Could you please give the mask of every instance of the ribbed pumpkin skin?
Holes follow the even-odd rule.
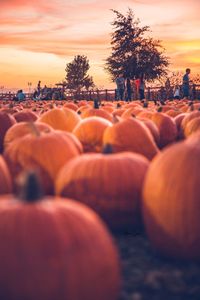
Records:
[[[185,117],[183,119],[181,123],[181,128],[184,133],[185,129],[185,128],[188,122],[189,122],[193,119],[199,117],[200,117],[200,111],[193,111],[188,113],[187,113]]]
[[[143,191],[143,217],[148,237],[151,241],[153,246],[163,254],[177,258],[200,259],[200,200],[200,178],[199,174],[200,156],[200,136],[197,142],[192,142],[192,137],[186,142],[181,142],[170,147],[159,154],[152,162],[149,168],[145,179]]]
[[[0,154],[0,194],[8,194],[12,192],[12,183],[11,176],[6,163],[3,157]]]
[[[160,137],[159,131],[158,128],[155,123],[151,120],[147,118],[143,118],[137,117],[137,120],[142,121],[145,125],[150,131],[154,139],[157,146],[159,145]]]
[[[65,112],[67,121],[68,123],[67,131],[72,132],[73,130],[76,126],[81,120],[80,116],[73,110],[68,108],[63,108],[62,110]]]
[[[95,117],[89,117],[85,119],[84,119],[74,128],[73,133],[79,140],[82,144],[83,146],[84,152],[101,152],[103,143],[103,134],[105,130],[108,126],[112,126],[111,122],[103,118],[93,116]]]
[[[112,229],[128,229],[136,227],[140,224],[140,210],[141,192],[145,174],[149,165],[149,161],[142,155],[125,152],[124,153],[112,154],[102,155],[104,154],[85,154],[72,160],[63,167],[57,176],[56,185],[56,193],[61,196],[69,197],[84,203],[94,209],[106,222]]]
[[[2,153],[4,149],[3,146],[4,137],[6,133],[6,132],[10,127],[16,123],[16,122],[15,118],[11,115],[7,114],[8,113],[2,112],[0,110],[0,153]]]
[[[140,121],[139,121],[134,118],[123,120],[117,123],[113,124],[113,126],[107,128],[104,132],[103,141],[103,145],[108,144],[112,145],[114,153],[115,152],[130,151],[141,154],[148,158],[150,160],[159,152],[152,135],[148,128]]]
[[[161,149],[162,148],[169,144],[174,142],[176,140],[178,133],[175,121],[169,116],[166,114],[158,112],[157,112],[153,114],[150,119],[156,124],[159,130],[160,136],[160,141],[159,145]]]
[[[31,125],[30,122],[20,122],[13,125],[13,126],[8,129],[4,137],[4,149],[11,143],[18,138],[20,138],[28,134],[32,133],[33,130]],[[40,122],[35,122],[34,125],[40,132],[47,132],[53,130],[52,127],[47,124]]]
[[[13,116],[16,120],[18,122],[33,122],[37,120],[38,118],[38,116],[33,111],[29,110],[24,110],[17,112],[13,114]]]
[[[90,109],[86,109],[82,112],[81,117],[84,119],[88,117],[94,116],[98,116],[106,119],[110,121],[111,123],[113,119],[111,113],[109,113],[106,111],[105,111],[102,109],[88,108]]]
[[[184,134],[186,138],[190,136],[192,134],[197,133],[200,129],[200,116],[192,119],[188,122],[187,123],[184,130]]]
[[[7,163],[14,181],[20,173],[26,170],[36,170],[42,182],[46,194],[52,194],[54,191],[53,183],[59,171],[64,164],[73,157],[78,156],[80,152],[77,146],[73,141],[71,137],[69,137],[60,131],[52,131],[48,133],[43,133],[39,136],[35,136],[31,134],[25,136],[15,141],[8,146],[4,152],[4,157]]]
[[[117,252],[112,240],[109,234],[97,215],[84,206],[68,199],[59,199],[47,197],[42,201],[33,204],[18,201],[14,198],[5,197],[5,201],[1,201],[0,206],[0,242],[1,246],[0,257],[0,300],[81,300],[85,299],[90,300],[117,300],[120,285],[119,264]]]
[[[41,116],[38,120],[39,122],[43,122],[49,125],[53,128],[59,130],[64,130],[68,131],[69,127],[69,126],[66,114],[62,109],[56,108],[52,108],[54,109],[49,110],[41,115]]]

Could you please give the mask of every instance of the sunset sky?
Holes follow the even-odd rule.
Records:
[[[115,16],[111,9],[117,10],[125,14],[130,7],[143,25],[149,25],[151,29],[151,37],[162,39],[162,44],[166,49],[166,53],[171,59],[171,70],[184,71],[186,67],[190,67],[193,73],[200,73],[200,0],[103,0],[99,1],[92,0],[0,0],[0,83],[0,88],[5,90],[21,88],[28,90],[28,82],[32,82],[32,91],[40,79],[42,84],[52,85],[65,79],[65,66],[78,54],[82,54],[88,57],[90,64],[89,74],[93,77],[95,84],[100,88],[108,88],[113,86],[103,68],[106,59],[111,52],[110,45],[110,35],[113,30],[111,24]]]

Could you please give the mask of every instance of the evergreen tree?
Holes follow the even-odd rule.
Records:
[[[94,86],[93,78],[87,74],[88,71],[90,67],[89,65],[89,61],[86,56],[82,55],[78,55],[74,57],[73,61],[67,64],[65,69],[66,73],[66,78],[65,76],[66,82],[66,87],[69,89],[75,90],[76,94],[85,88],[87,91],[89,88]]]
[[[169,65],[168,58],[163,54],[164,50],[160,43],[160,41],[146,36],[149,31],[149,26],[140,27],[139,24],[140,23],[139,19],[135,19],[135,17],[131,9],[129,9],[126,16],[115,10],[111,10],[116,14],[116,19],[111,23],[115,29],[111,36],[112,53],[106,60],[105,70],[111,75],[113,81],[118,75],[122,73],[126,77],[130,77],[131,79],[138,78],[140,74],[144,74],[146,79],[149,80],[158,79],[167,74],[167,66]]]

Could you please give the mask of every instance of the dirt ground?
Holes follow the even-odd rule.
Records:
[[[151,247],[145,234],[137,235],[128,234],[124,235],[115,234],[114,237],[118,246],[121,259],[121,265],[123,280],[123,286],[119,300],[195,300],[200,300],[200,263],[190,262],[176,261],[158,256]]]

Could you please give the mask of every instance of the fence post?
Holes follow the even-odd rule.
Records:
[[[107,102],[108,99],[108,90],[106,88],[105,93],[105,98]]]

